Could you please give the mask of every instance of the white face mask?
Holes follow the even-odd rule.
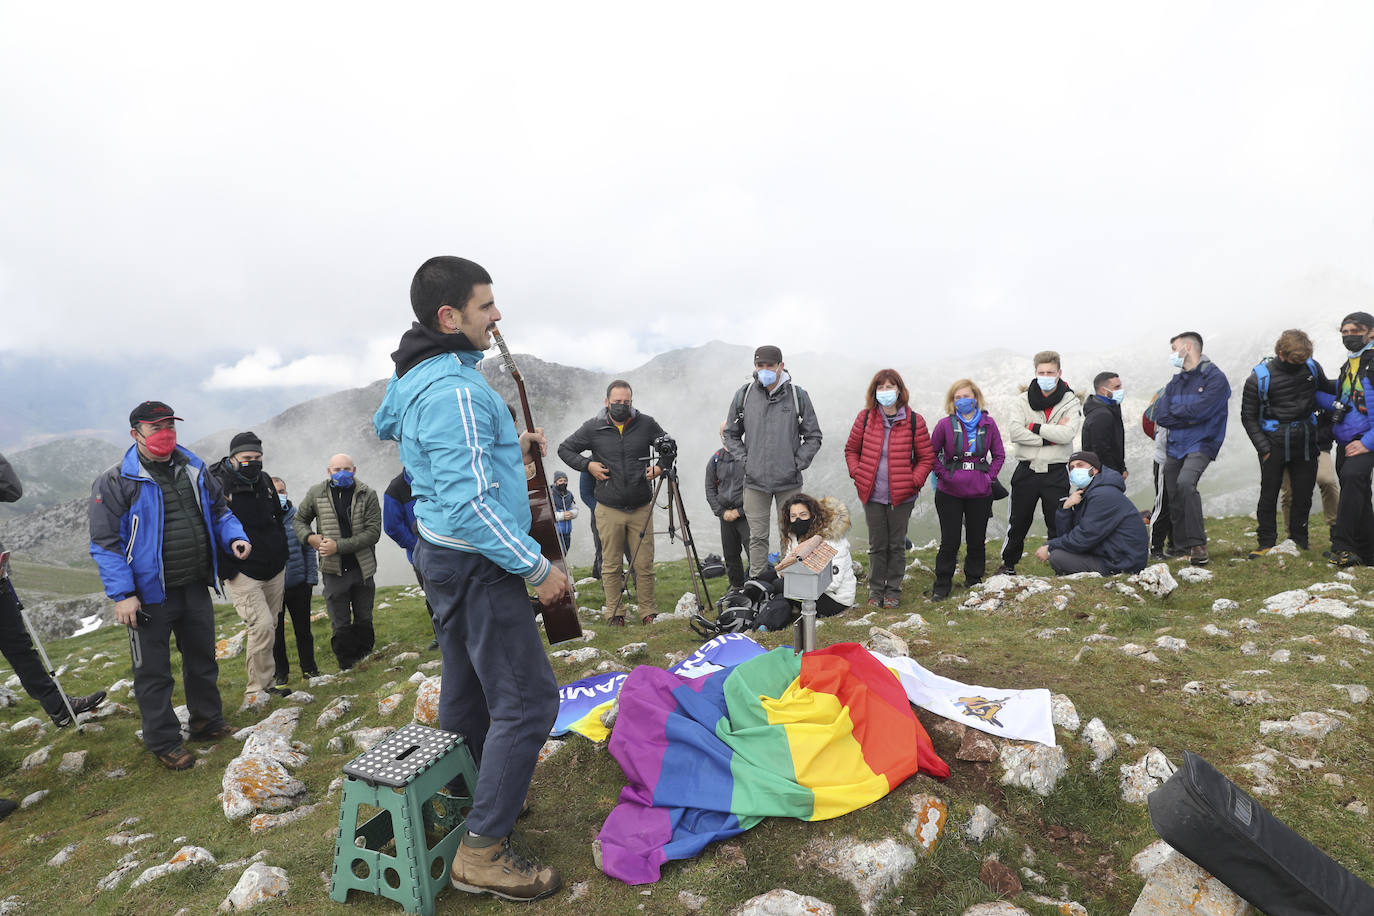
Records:
[[[897,390],[887,389],[875,391],[875,398],[878,403],[884,407],[891,407],[896,403],[898,394]]]
[[[1092,475],[1090,470],[1086,468],[1071,468],[1068,475],[1071,487],[1079,490],[1084,489],[1088,486],[1092,479]]]
[[[1123,402],[1125,393],[1124,388],[1120,389],[1117,389],[1111,392],[1111,396],[1112,400],[1119,404]]]
[[[1175,368],[1183,368],[1185,361],[1185,356],[1180,352],[1171,353],[1169,360],[1171,365]]]
[[[1051,377],[1037,376],[1036,380],[1042,391],[1047,392],[1054,390],[1058,383],[1058,377]]]

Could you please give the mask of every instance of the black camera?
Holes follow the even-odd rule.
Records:
[[[1331,416],[1333,423],[1338,424],[1343,422],[1351,406],[1348,403],[1338,401],[1334,404],[1329,412]]]
[[[663,434],[651,442],[651,447],[657,454],[657,463],[660,468],[666,471],[673,465],[678,453],[678,446],[674,439],[667,434]]]

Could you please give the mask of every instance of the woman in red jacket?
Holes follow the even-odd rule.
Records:
[[[845,447],[846,462],[864,509],[868,531],[870,569],[868,606],[898,608],[905,565],[905,544],[907,527],[916,499],[934,465],[934,454],[923,417],[908,406],[908,391],[899,374],[894,369],[884,369],[875,374],[867,389],[866,406],[857,416]]]

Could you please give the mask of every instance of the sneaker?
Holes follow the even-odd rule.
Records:
[[[455,889],[476,894],[489,893],[506,900],[521,902],[543,899],[557,892],[562,886],[561,875],[551,867],[542,865],[533,856],[517,850],[509,836],[488,847],[476,848],[468,846],[465,838],[458,846],[450,872],[450,884]]]
[[[943,600],[948,597],[951,591],[951,584],[947,583],[936,583],[924,594],[932,600],[937,601]]]
[[[87,696],[76,698],[68,698],[72,711],[79,715],[92,710],[99,706],[106,696],[106,692],[102,690]],[[72,718],[65,706],[60,710],[50,716],[58,729],[71,724]]]
[[[283,686],[287,684],[289,677],[285,674],[277,674],[274,679],[275,686]]]
[[[1360,565],[1360,560],[1355,556],[1349,552],[1332,550],[1323,553],[1332,565],[1344,568],[1356,566]]]
[[[1249,552],[1247,559],[1253,560],[1255,559],[1259,559],[1269,554],[1273,548],[1271,547],[1262,547]]]
[[[882,600],[882,607],[885,609],[897,609],[900,605],[900,598],[891,596],[890,596]]]
[[[1165,548],[1164,553],[1165,558],[1170,559],[1175,559],[1183,557],[1187,557],[1191,555],[1191,548],[1179,547],[1171,545]]]
[[[276,697],[283,698],[289,696],[294,692],[290,689],[285,687],[273,685],[266,688],[266,692]]]
[[[320,676],[320,672],[317,670],[313,670],[309,671],[302,671],[302,677],[308,681],[309,680]]]
[[[625,627],[625,619],[623,615],[618,615],[608,618],[608,625],[614,627]]]
[[[997,568],[995,575],[1007,575],[1012,576],[1016,575],[1015,568],[1004,563]]]
[[[1206,545],[1199,545],[1194,547],[1189,552],[1191,566],[1206,566],[1209,562],[1209,555]]]
[[[178,745],[167,751],[155,754],[156,759],[169,770],[178,771],[190,769],[195,763],[194,757],[181,746]]]
[[[237,729],[227,723],[221,723],[220,725],[204,730],[192,732],[189,740],[200,742],[209,742],[218,741],[230,737],[236,733]]]
[[[437,638],[436,639],[432,639],[431,643],[427,646],[427,651],[431,651],[439,649],[439,644]]]
[[[1150,559],[1166,559],[1168,556],[1166,549],[1163,547],[1152,547],[1149,552]]]
[[[883,604],[882,600],[875,596],[870,596],[866,602],[866,606],[876,608],[881,608]]]

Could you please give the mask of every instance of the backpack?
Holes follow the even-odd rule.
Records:
[[[1266,432],[1274,432],[1278,430],[1279,422],[1267,416],[1269,400],[1269,391],[1271,376],[1269,368],[1269,361],[1266,357],[1252,370],[1256,377],[1260,403],[1259,408],[1260,427]],[[1308,358],[1305,362],[1314,379],[1318,376],[1316,363],[1313,358]],[[1306,419],[1309,424],[1316,425],[1318,417],[1316,410]]]
[[[982,472],[987,472],[990,468],[991,463],[986,442],[986,429],[985,424],[980,423],[976,430],[973,450],[960,449],[958,454],[951,456],[947,455],[943,463],[947,470],[953,471],[956,465],[963,463],[966,456],[970,458],[975,455],[981,456],[976,459],[976,469]],[[953,415],[949,415],[948,420],[950,425],[952,446],[962,441],[967,445],[967,440],[962,431],[962,423],[958,423]]]
[[[908,407],[908,417],[910,436],[910,449],[911,461],[913,468],[917,463],[917,457],[914,436],[915,424],[914,420],[915,412]],[[865,409],[865,414],[863,431],[865,440],[870,416],[874,410]],[[862,447],[863,441],[861,438],[859,455],[862,455]]]
[[[744,429],[744,405],[753,383],[752,379],[738,390],[732,401],[734,421],[743,433]],[[802,392],[798,385],[788,382],[793,391],[796,420],[799,432],[802,424],[801,396]]]
[[[723,560],[718,554],[710,554],[701,562],[700,569],[700,573],[703,578],[717,578],[727,574],[727,570]]]
[[[757,614],[756,602],[745,592],[743,587],[731,587],[716,603],[716,621],[711,621],[701,614],[693,615],[689,623],[690,628],[703,639],[709,639],[722,633],[743,632],[753,628]]]

